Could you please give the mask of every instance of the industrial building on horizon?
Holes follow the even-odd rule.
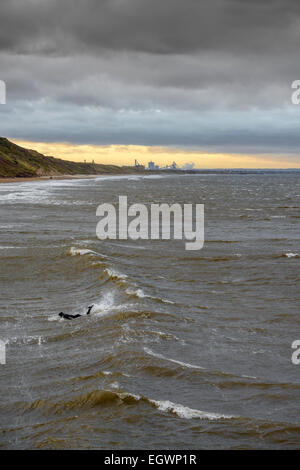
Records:
[[[159,167],[159,165],[156,165],[153,161],[149,161],[151,162],[148,162],[148,170],[152,171],[155,170],[176,170],[178,169],[177,166],[176,162],[173,162],[170,166],[168,165],[164,167]]]
[[[145,167],[145,166],[139,163],[137,159],[135,159],[134,163],[134,167],[137,169],[145,169],[150,170],[148,171],[167,170],[175,170],[179,169],[175,161],[170,165],[166,165],[165,167],[161,167],[154,162],[152,161],[148,162],[148,165],[146,169]]]

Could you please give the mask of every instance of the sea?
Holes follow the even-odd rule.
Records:
[[[294,342],[300,339],[300,174],[291,172],[251,174],[178,174],[102,176],[90,179],[52,180],[0,184],[0,341],[2,363],[0,367],[0,449],[295,449],[300,447],[300,364],[292,360]],[[117,207],[120,195],[127,196],[129,204],[204,204],[205,220],[205,240],[202,250],[186,250],[184,240],[151,240],[97,239],[97,207],[107,202]],[[71,321],[58,317],[59,312],[83,315]],[[94,305],[90,315],[85,315],[89,305]]]

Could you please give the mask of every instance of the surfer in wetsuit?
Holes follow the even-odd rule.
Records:
[[[69,314],[66,314],[62,312],[61,311],[58,315],[62,318],[69,320],[70,320],[83,316],[80,314],[73,315]],[[86,315],[89,315],[94,305],[90,306],[89,305]]]

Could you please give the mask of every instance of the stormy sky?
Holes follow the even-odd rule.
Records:
[[[0,134],[11,138],[43,142],[69,142],[73,144],[169,146],[209,152],[260,154],[272,154],[280,160],[285,153],[290,155],[289,160],[300,163],[300,136],[299,127],[300,107],[291,104],[291,83],[300,77],[300,0],[40,0],[0,0],[0,78],[7,83],[7,105],[0,105]]]

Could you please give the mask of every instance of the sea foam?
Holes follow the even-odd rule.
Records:
[[[170,412],[176,414],[178,417],[186,419],[192,419],[197,418],[211,420],[230,419],[234,418],[234,416],[202,411],[200,410],[194,409],[184,406],[180,404],[176,404],[168,400],[164,401],[156,400],[148,400],[152,403],[161,411],[166,412]]]

